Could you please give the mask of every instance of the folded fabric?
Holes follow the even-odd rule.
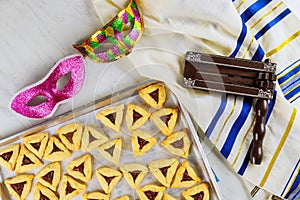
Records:
[[[260,188],[257,186],[247,181],[245,181],[245,184],[248,189],[253,200],[279,200],[279,198],[276,199],[277,196],[276,196],[265,190]]]
[[[181,0],[140,0],[138,5],[144,17],[145,31],[143,36],[131,54],[127,57],[142,76],[165,81],[186,107],[210,140],[215,145],[236,171],[240,175],[253,184],[279,196],[288,198],[291,193],[296,189],[300,181],[299,169],[300,155],[300,124],[295,123],[300,120],[298,111],[300,104],[300,82],[299,78],[300,60],[298,52],[300,47],[300,21],[283,2],[276,0],[238,0],[232,1],[204,0],[200,1],[194,0],[185,1]],[[262,165],[256,166],[249,163],[249,156],[252,144],[252,131],[254,122],[253,99],[238,96],[196,91],[181,87],[184,64],[184,56],[187,50],[191,50],[234,57],[258,60],[263,60],[267,57],[278,64],[278,82],[274,99],[270,101],[267,117],[266,134],[264,141],[264,156]],[[94,0],[95,7],[103,21],[108,21],[110,16],[127,4],[124,0]]]

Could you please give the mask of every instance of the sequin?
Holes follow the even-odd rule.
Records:
[[[24,116],[31,118],[43,118],[51,116],[57,108],[59,104],[72,97],[79,92],[84,82],[85,71],[84,66],[84,61],[82,55],[73,55],[65,58],[57,62],[50,72],[40,81],[32,85],[25,88],[15,95],[11,103],[11,108],[18,113]],[[70,79],[62,89],[57,88],[57,83],[60,78],[68,74],[70,72]],[[42,95],[46,101],[41,103],[37,105],[27,105],[31,100]]]

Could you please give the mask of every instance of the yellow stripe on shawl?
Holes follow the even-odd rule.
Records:
[[[287,138],[294,123],[295,118],[296,116],[297,110],[294,108],[293,110],[287,126],[283,135],[273,156],[264,176],[263,177],[260,183],[260,186],[263,187],[267,180],[279,154]]]
[[[255,186],[250,193],[253,198],[255,195],[256,195],[260,188],[256,186]]]
[[[244,54],[242,58],[245,58],[249,51],[254,40],[254,36],[252,36],[252,38],[249,44],[247,49]]]
[[[296,76],[300,74],[300,71],[295,74],[291,76],[286,80],[279,85],[282,86],[284,85]]]
[[[235,165],[240,154],[245,142],[246,138],[249,133],[253,128],[253,127],[255,120],[256,119],[252,119],[251,125],[249,127],[246,132],[246,133],[243,138],[238,150],[238,152],[232,164],[232,167],[234,167],[234,165]]]
[[[234,104],[230,113],[227,117],[218,134],[217,138],[214,143],[215,146],[218,142],[222,132],[223,132],[223,130],[228,121],[233,113],[236,107],[236,95],[234,99]]]
[[[299,61],[298,61],[295,63],[285,71],[281,74],[277,76],[277,79],[279,79],[286,75],[287,74],[291,71],[295,69],[295,68],[299,66]]]
[[[289,43],[299,36],[300,34],[300,30],[299,30],[296,32],[280,44],[279,46],[268,52],[267,51],[266,57],[270,57],[271,56],[279,51]]]
[[[295,180],[299,173],[300,169],[300,167],[299,167],[297,172],[296,172],[291,180],[290,179],[289,185],[285,191],[284,195],[282,196],[286,196],[286,195],[290,190],[295,181]],[[299,185],[298,186],[299,188]]]
[[[284,93],[284,97],[285,96],[291,92],[294,91],[295,88],[299,87],[299,84],[295,86],[286,92]],[[296,94],[291,97],[291,98],[296,95],[298,94]]]
[[[268,16],[278,8],[282,5],[283,5],[283,2],[278,3],[274,8],[273,8],[265,14],[257,21],[250,27],[250,31],[251,30],[259,23],[265,18]]]
[[[299,92],[295,94],[287,100],[289,100],[289,102],[291,102],[298,98],[300,94],[300,92]]]
[[[236,7],[237,11],[241,6],[243,4],[248,0],[242,0]]]

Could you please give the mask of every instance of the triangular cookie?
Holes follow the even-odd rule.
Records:
[[[177,159],[173,158],[169,159],[163,159],[159,160],[151,161],[148,166],[150,170],[157,179],[161,184],[167,187],[170,187],[170,185],[174,176],[175,175],[178,164],[179,163]]]
[[[132,146],[133,152],[135,157],[139,157],[144,154],[148,151],[157,143],[156,139],[147,133],[143,131],[139,130],[133,130],[132,133]]]
[[[56,191],[58,185],[60,181],[61,175],[61,166],[59,162],[55,162],[51,163],[46,166],[37,173],[35,178],[42,184],[47,187],[54,191]]]
[[[73,124],[68,124],[64,126],[59,128],[57,131],[57,133],[62,143],[70,150],[79,150],[81,143],[81,139],[83,130],[83,126],[81,124],[75,123],[71,123]]]
[[[174,188],[183,188],[190,187],[194,185],[202,180],[200,177],[198,177],[194,170],[187,161],[183,161],[183,162],[177,171],[172,185],[171,187]]]
[[[41,167],[43,164],[43,162],[38,159],[33,153],[28,150],[24,144],[21,147],[19,155],[17,161],[16,165],[16,169],[15,169],[17,174],[25,172]]]
[[[94,149],[98,147],[102,144],[108,141],[108,138],[102,133],[98,131],[92,127],[88,125],[87,124],[84,128],[84,130],[82,138],[82,151],[85,152],[91,151]]]
[[[119,164],[122,150],[122,140],[121,138],[117,138],[117,139],[109,141],[106,143],[97,148],[99,152],[104,158],[113,163],[116,165],[118,165]]]
[[[47,187],[38,182],[35,186],[34,188],[33,199],[36,200],[57,200],[59,199],[56,195],[54,191],[51,190]]]
[[[164,84],[160,83],[156,83],[158,84],[153,84],[140,89],[139,90],[139,94],[145,101],[148,104],[152,107],[156,109],[160,109],[164,104],[166,99],[166,93]]]
[[[122,124],[123,116],[124,104],[120,104],[120,105],[108,107],[101,111],[96,114],[96,118],[101,121],[104,124],[117,132],[120,132],[121,122]]]
[[[168,136],[172,133],[177,121],[178,115],[178,108],[162,108],[162,109],[155,112],[151,114],[150,119],[152,120],[162,133]]]
[[[163,200],[176,200],[176,198],[170,195],[165,193],[163,197]]]
[[[49,133],[47,132],[42,132],[44,133],[40,133],[27,136],[23,138],[24,143],[28,150],[29,150],[33,153],[40,159],[42,159],[48,141],[49,135]]]
[[[32,183],[32,181],[34,177],[34,175],[30,174],[22,174],[8,179],[4,181],[5,184],[9,192],[15,199],[20,200],[25,200],[28,195],[31,189]]]
[[[96,170],[96,175],[99,182],[102,188],[106,194],[110,194],[112,191],[116,186],[121,179],[122,177],[122,173],[114,169],[109,168],[105,167],[101,167]]]
[[[15,169],[16,161],[17,163],[17,158],[19,154],[20,145],[19,144],[15,144],[6,147],[0,150],[0,165],[12,171]]]
[[[88,193],[82,194],[82,200],[108,200],[110,199],[110,195],[108,194],[104,194],[100,192],[92,192]]]
[[[187,200],[192,200],[197,199],[208,200],[210,199],[209,188],[209,184],[204,182],[198,185],[183,191],[182,194],[183,197]]]
[[[146,185],[142,187],[137,189],[137,192],[141,200],[161,200],[163,196],[163,194],[166,188],[162,186],[152,185]]]
[[[122,196],[115,199],[116,200],[130,200],[129,196]]]
[[[132,188],[136,189],[143,180],[146,175],[148,171],[148,168],[145,166],[140,164],[134,163],[130,163],[132,164],[125,164],[120,167],[120,169],[122,172],[126,180]]]
[[[138,106],[134,104],[129,103],[127,109],[126,116],[126,120],[127,126],[129,130],[130,131],[131,131],[140,127],[145,124],[149,117],[150,117],[150,113],[148,112],[144,109],[143,108]]]
[[[92,174],[92,159],[90,154],[86,154],[86,155],[80,157],[73,160],[68,163],[67,168],[68,174],[74,177],[75,178],[80,180],[84,182],[89,182],[91,178]]]
[[[57,161],[61,161],[71,156],[71,153],[64,145],[59,139],[54,136],[51,136],[49,140],[48,144],[45,150],[44,157],[44,159],[50,161],[54,162]]]
[[[74,197],[75,197],[86,189],[86,185],[79,182],[74,179],[70,176],[65,174],[62,178],[62,183],[60,188],[59,197],[60,195],[60,200],[68,200],[73,198]]]
[[[175,155],[185,158],[187,158],[189,154],[190,145],[190,141],[186,129],[183,130],[178,132],[177,132],[169,136],[164,140],[161,143],[161,145],[165,147],[169,152]]]

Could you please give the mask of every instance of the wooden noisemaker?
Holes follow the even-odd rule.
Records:
[[[263,156],[263,139],[265,135],[265,130],[266,116],[268,109],[268,100],[272,99],[274,93],[276,77],[275,73],[276,69],[276,64],[267,59],[263,62],[228,57],[201,53],[197,52],[187,52],[186,56],[184,74],[183,86],[190,88],[219,92],[250,97],[255,99],[255,105],[256,119],[253,130],[253,144],[250,156],[250,162],[253,164],[261,164]]]

